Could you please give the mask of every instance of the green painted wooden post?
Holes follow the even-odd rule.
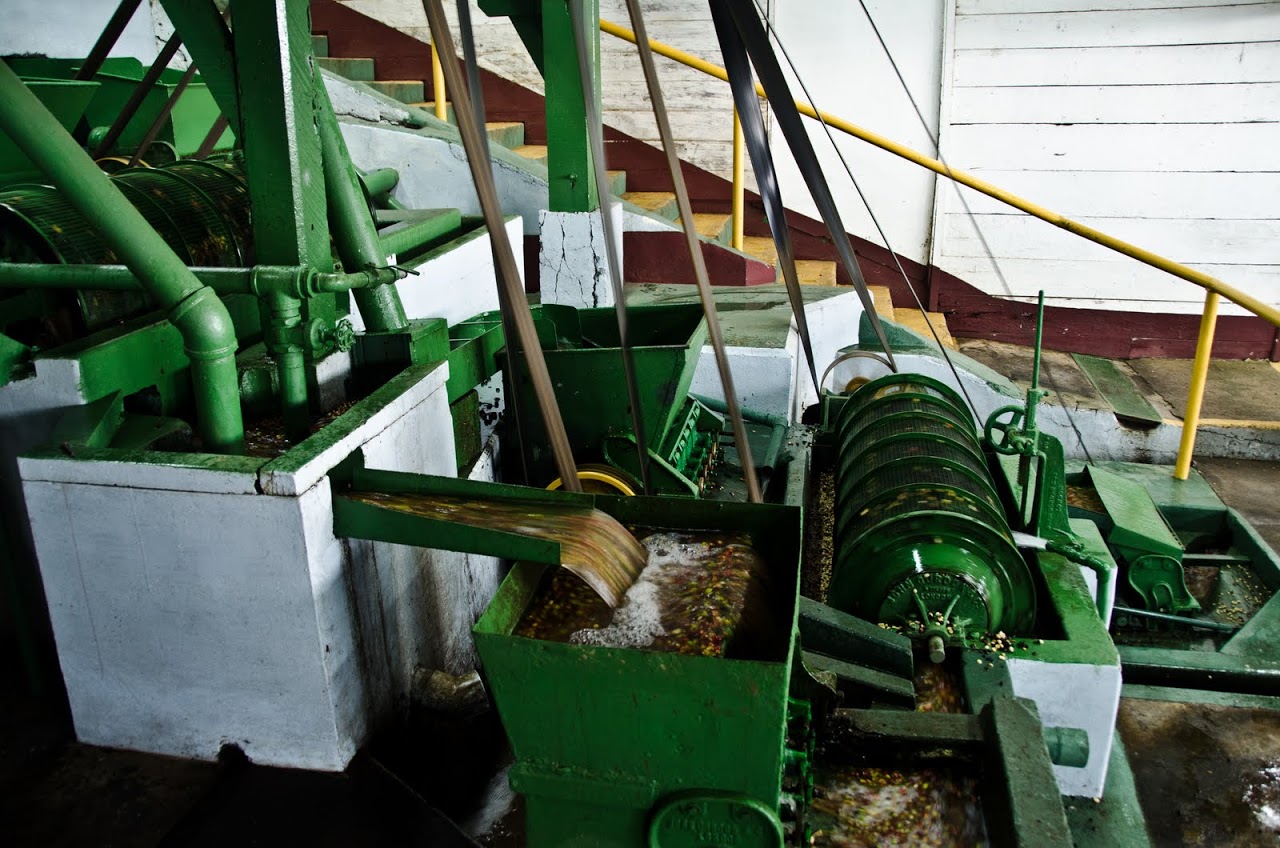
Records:
[[[586,123],[586,115],[571,18],[566,0],[541,0],[543,36],[543,63],[547,125],[549,210],[564,212],[589,212],[598,208]],[[600,97],[600,52],[599,29],[593,26],[590,30],[597,101]],[[599,20],[599,0],[583,0],[584,12],[589,21]]]
[[[306,0],[286,0],[282,3],[238,3],[233,8],[236,70],[240,80],[253,80],[253,84],[240,87],[240,105],[246,168],[253,212],[256,253],[258,264],[309,265],[323,271],[332,270],[320,141],[314,121],[309,8]]]
[[[319,135],[314,120],[314,91],[309,7],[306,0],[285,0],[281,3],[238,3],[233,6],[233,30],[236,72],[240,80],[254,80],[254,84],[241,86],[239,107],[243,131],[245,162],[253,214],[256,256],[258,264],[307,265],[326,272],[333,269]],[[334,318],[332,298],[310,298],[307,318]]]

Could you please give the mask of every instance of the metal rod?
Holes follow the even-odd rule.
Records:
[[[457,0],[456,5],[459,24],[460,38],[462,46],[468,84],[468,93],[471,99],[473,110],[479,121],[483,123],[486,110],[472,28],[470,8],[470,0]]]
[[[1181,439],[1174,474],[1175,479],[1188,480],[1212,354],[1212,348],[1220,299],[1219,294],[1210,290],[1206,295],[1193,366],[1186,409],[1183,418]]]
[[[166,102],[151,124],[138,147],[133,154],[129,162],[130,167],[137,166],[159,133],[197,71],[197,67],[193,62],[182,75]]]
[[[1236,633],[1240,627],[1218,622],[1191,618],[1151,611],[1119,606],[1115,606],[1113,611],[1117,614],[1127,615],[1195,628],[1224,633]]]
[[[349,273],[336,272],[310,273],[310,269],[300,266],[261,266],[246,268],[224,267],[189,267],[190,271],[203,283],[221,294],[246,294],[259,293],[265,288],[289,288],[304,297],[311,293],[329,293],[347,291],[395,282],[403,277],[403,272],[390,268],[373,269]],[[133,271],[125,265],[79,265],[0,262],[0,288],[112,290],[138,290],[144,288]]]
[[[204,159],[208,157],[229,126],[230,122],[226,115],[220,114],[213,124],[199,147],[192,158],[199,159]]]
[[[175,32],[168,40],[148,70],[136,85],[107,132],[94,148],[91,155],[95,160],[109,153],[134,117],[138,109],[162,74],[182,44],[181,36]]]
[[[732,185],[732,229],[731,246],[738,251],[743,250],[744,240],[745,180],[744,136],[741,120],[736,107],[733,111]]]
[[[1060,228],[1218,294],[1280,328],[1280,309],[1269,305],[1212,276],[1114,237],[1041,206],[899,143],[826,112],[815,110],[806,103],[795,101],[796,108],[803,114],[848,134]],[[652,51],[728,83],[725,69],[666,44],[650,40],[648,45]],[[636,33],[612,22],[601,20],[601,31],[636,44]],[[765,97],[763,87],[756,83],[757,95]]]
[[[487,228],[490,234],[498,267],[503,310],[510,313],[545,425],[551,450],[564,488],[572,492],[582,491],[572,453],[525,295],[516,261],[507,233],[488,157],[488,141],[476,122],[469,97],[460,97],[454,105],[458,126]],[[466,90],[440,0],[423,0],[434,42],[445,48],[441,52],[442,69],[449,86],[456,90]]]
[[[361,175],[360,179],[369,195],[373,197],[389,193],[399,184],[399,174],[397,169],[387,167],[375,169]]]
[[[230,314],[213,290],[201,284],[172,249],[5,63],[0,62],[0,131],[4,132],[46,175],[136,275],[153,304],[163,309],[181,334],[190,361],[198,428],[207,449],[213,452],[242,453],[244,440],[235,355],[238,345]]]
[[[644,494],[653,494],[650,479],[650,459],[636,372],[634,352],[631,344],[622,270],[611,212],[612,204],[604,152],[602,114],[596,97],[587,22],[582,0],[571,0],[569,4],[586,115],[587,131],[602,229],[619,336],[619,345],[628,397],[631,422],[635,439],[638,465]]]
[[[386,267],[386,254],[382,249],[374,221],[358,179],[329,98],[322,75],[317,65],[314,69],[315,107],[314,113],[320,139],[325,191],[332,236],[344,269],[349,272]],[[379,285],[356,290],[355,301],[366,327],[375,332],[403,329],[408,326],[408,320],[397,290],[393,285]]]
[[[711,289],[700,240],[696,232],[691,206],[663,97],[638,0],[627,0],[628,15],[640,37],[636,42],[660,136],[675,190],[680,218],[694,270],[698,290],[708,327],[708,338],[713,348],[723,391],[750,501],[758,504],[763,500],[726,351],[713,293]]]
[[[72,79],[79,81],[89,80],[98,73],[106,59],[141,3],[141,0],[122,0],[107,23],[85,61]]]
[[[440,55],[434,42],[431,47],[432,80],[434,104],[434,111],[436,118],[442,121],[448,121],[447,87]]]

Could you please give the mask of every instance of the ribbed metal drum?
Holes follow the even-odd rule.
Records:
[[[216,166],[196,161],[182,161],[160,168],[124,168],[109,177],[185,263],[196,266],[241,267],[253,264],[249,196],[235,159]],[[118,264],[121,260],[59,190],[45,185],[22,185],[0,192],[0,261],[41,261],[74,264]],[[86,328],[95,329],[144,308],[142,293],[86,291],[79,294],[80,309]]]
[[[865,385],[847,400],[836,421],[835,553],[827,603],[870,620],[907,627],[907,631],[950,638],[998,631],[1027,632],[1034,618],[1034,587],[1026,564],[1015,545],[983,456],[974,422],[959,396],[945,385],[922,375],[890,375]]]

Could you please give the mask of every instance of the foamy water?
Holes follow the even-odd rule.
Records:
[[[688,567],[695,554],[696,546],[688,544],[686,535],[675,533],[656,533],[641,540],[647,552],[647,562],[638,579],[626,593],[623,604],[617,609],[610,624],[603,628],[578,630],[569,637],[572,643],[612,647],[643,648],[651,646],[656,638],[667,634],[662,622],[664,609],[661,585],[669,580],[669,573],[672,569]]]

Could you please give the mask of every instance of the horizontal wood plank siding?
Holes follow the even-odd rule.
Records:
[[[1172,0],[957,0],[948,124],[942,136],[947,161],[1040,204],[1133,243],[1205,271],[1274,304],[1280,299],[1280,4]],[[1055,304],[1135,310],[1153,302],[1172,311],[1199,309],[1201,289],[1022,214],[975,192],[941,189],[933,259],[940,268],[992,294],[1029,298],[1043,287]]]

